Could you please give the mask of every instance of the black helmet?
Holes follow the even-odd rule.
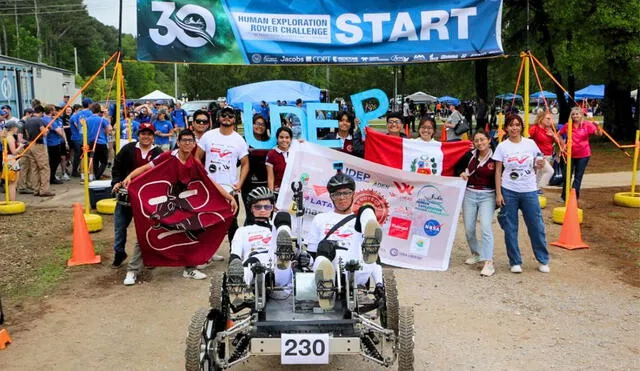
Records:
[[[338,173],[329,179],[327,185],[327,189],[330,194],[333,193],[339,189],[343,188],[347,188],[355,192],[356,186],[355,181],[349,176],[342,173]]]
[[[256,188],[249,192],[247,198],[249,206],[250,206],[259,201],[264,200],[269,200],[273,204],[275,200],[275,196],[272,190],[266,187],[262,186]]]

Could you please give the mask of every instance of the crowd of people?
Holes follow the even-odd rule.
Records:
[[[240,196],[247,212],[247,224],[256,223],[255,216],[263,214],[252,208],[262,200],[251,196],[255,190],[277,197],[290,154],[299,140],[300,122],[295,115],[283,115],[279,126],[269,124],[268,103],[263,102],[244,131],[251,130],[258,141],[267,141],[273,134],[278,140],[272,150],[253,149],[237,131],[237,113],[232,107],[221,104],[214,118],[206,109],[196,110],[190,118],[179,104],[171,107],[159,101],[134,104],[123,108],[121,124],[121,147],[117,156],[112,142],[115,112],[85,97],[80,105],[66,106],[61,115],[56,115],[63,105],[42,105],[39,101],[25,111],[21,118],[14,117],[10,106],[3,106],[0,111],[0,126],[8,149],[10,199],[15,199],[17,193],[31,193],[40,197],[54,196],[49,187],[80,175],[79,160],[82,153],[82,132],[85,124],[92,162],[91,179],[110,178],[114,191],[127,186],[133,178],[168,156],[175,156],[185,166],[202,165],[209,177],[231,204],[235,217],[228,231],[228,239],[232,246],[239,227],[237,221]],[[458,173],[467,183],[463,207],[465,233],[471,254],[466,264],[484,263],[481,275],[488,276],[494,275],[493,258],[494,239],[491,224],[497,208],[497,218],[503,229],[511,271],[517,274],[523,270],[517,236],[518,210],[522,212],[540,272],[549,272],[549,259],[538,195],[554,173],[550,163],[561,157],[565,150],[566,124],[558,130],[549,111],[539,112],[529,131],[530,139],[524,137],[524,125],[519,115],[510,112],[505,121],[506,139],[495,147],[493,138],[479,123],[472,138],[473,148],[457,167]],[[571,113],[573,134],[574,188],[579,192],[582,177],[590,156],[589,135],[602,133],[596,124],[586,121],[581,110],[575,107]],[[349,110],[337,112],[338,128],[324,135],[324,139],[338,140],[336,150],[364,158],[364,147],[357,120]],[[132,219],[131,207],[117,205],[115,215],[114,268],[121,266],[128,256],[125,251],[126,230]],[[386,117],[386,135],[405,137],[412,118],[404,111],[389,112]],[[437,123],[433,114],[419,117],[415,141],[436,142]],[[448,142],[462,138],[454,129],[465,118],[454,105],[449,105],[449,114],[440,129],[446,131]],[[129,264],[125,285],[134,284],[141,268],[140,252],[137,244]],[[208,263],[198,267],[186,267],[184,273],[187,278],[202,279],[207,276],[198,269],[225,258],[215,253]],[[476,220],[480,220],[481,238],[476,237]],[[104,174],[107,167],[112,167],[110,176]],[[335,196],[334,203],[346,197]],[[299,98],[295,105],[303,105]]]

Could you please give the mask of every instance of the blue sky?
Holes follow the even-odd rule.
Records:
[[[84,4],[86,4],[89,15],[95,18],[102,23],[108,25],[118,28],[118,8],[119,0],[84,0]],[[123,33],[126,33],[136,35],[137,28],[136,9],[136,0],[123,0]]]

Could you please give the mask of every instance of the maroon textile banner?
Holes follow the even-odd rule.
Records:
[[[207,176],[202,165],[194,161],[188,162],[191,166],[186,170],[176,157],[172,157],[136,178],[130,185],[128,189],[132,207],[136,231],[145,266],[193,266],[205,263],[217,250],[225,237],[233,217],[229,204]]]

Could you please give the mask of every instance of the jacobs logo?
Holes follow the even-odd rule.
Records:
[[[161,12],[160,16],[156,24],[159,28],[153,28],[149,29],[149,37],[157,44],[163,46],[169,45],[177,39],[181,43],[186,46],[194,48],[201,47],[208,44],[215,46],[213,40],[216,29],[215,19],[210,11],[203,7],[191,4],[182,6],[179,10],[175,11],[176,5],[172,2],[168,2],[152,1],[152,12]]]

